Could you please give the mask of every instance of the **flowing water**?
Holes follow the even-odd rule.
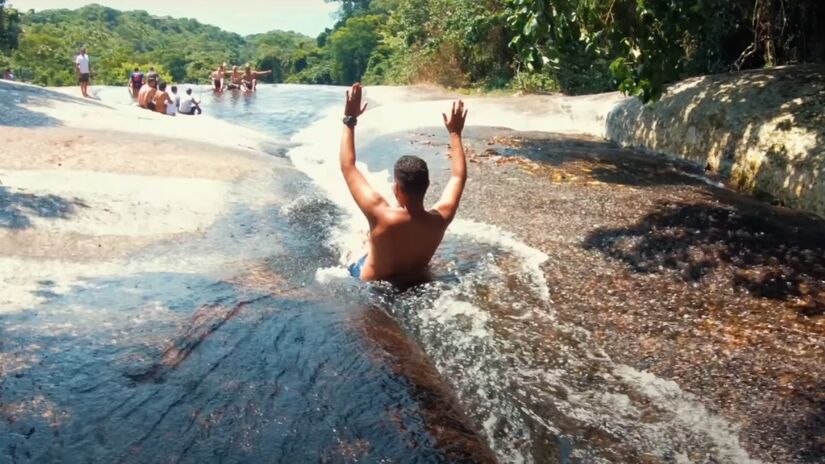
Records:
[[[206,111],[216,117],[255,128],[273,139],[261,149],[273,156],[287,158],[301,174],[270,178],[263,174],[237,185],[237,198],[246,198],[250,191],[278,191],[279,199],[251,205],[238,200],[231,213],[200,235],[157,245],[129,261],[153,264],[131,273],[113,269],[111,278],[88,279],[63,289],[44,279],[40,305],[0,318],[6,336],[0,354],[16,358],[16,368],[0,377],[0,399],[8,420],[0,424],[0,461],[139,462],[483,462],[753,462],[739,444],[737,426],[714,414],[675,383],[612,361],[584,329],[558,321],[543,269],[552,265],[545,254],[519,241],[511,231],[458,218],[433,262],[434,282],[400,293],[381,285],[363,285],[346,276],[345,265],[363,254],[365,224],[347,192],[337,167],[342,87],[262,86],[256,95],[204,95]],[[386,98],[363,117],[358,130],[358,156],[372,184],[391,199],[389,170],[397,156],[414,151],[401,132],[436,125],[447,103]],[[478,111],[472,106],[470,123],[530,130],[535,121],[516,112]],[[430,162],[432,177],[447,176],[449,159],[432,151],[417,153]],[[239,264],[237,272],[192,272],[228,258]],[[111,92],[103,101],[120,100]]]

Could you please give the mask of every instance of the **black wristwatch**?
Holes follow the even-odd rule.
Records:
[[[347,116],[343,117],[343,123],[348,126],[348,127],[353,128],[357,125],[357,118],[353,116]]]

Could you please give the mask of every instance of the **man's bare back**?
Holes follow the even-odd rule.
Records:
[[[407,284],[427,280],[429,276],[429,264],[457,210],[466,180],[466,165],[461,136],[466,115],[462,102],[455,102],[449,118],[443,113],[443,118],[451,137],[452,155],[452,175],[440,200],[430,209],[426,209],[422,203],[429,184],[429,175],[426,163],[417,157],[405,156],[399,159],[394,168],[395,182],[393,188],[399,206],[392,206],[372,188],[355,165],[355,151],[354,138],[355,118],[366,110],[366,105],[361,106],[362,93],[360,84],[355,84],[347,95],[345,125],[340,157],[342,173],[354,199],[370,224],[369,253],[349,269],[354,276],[364,281],[381,280]]]
[[[370,230],[369,252],[360,276],[362,280],[382,280],[416,282],[427,280],[429,274],[427,266],[442,240],[448,224],[436,211],[428,211],[413,215],[403,208],[397,207],[389,207],[384,211],[379,213],[377,224]]]

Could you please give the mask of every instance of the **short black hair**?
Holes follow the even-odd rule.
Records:
[[[176,85],[172,85],[171,87],[171,91],[173,92],[177,92],[177,87]]]
[[[189,87],[186,91],[187,95],[191,95],[192,91],[191,87],[190,89]]]
[[[150,66],[149,70],[152,71],[154,71],[154,67],[152,66]]]
[[[139,67],[135,67],[134,70],[136,72],[140,71],[139,70]]]
[[[399,158],[394,167],[394,177],[402,192],[409,195],[423,198],[429,186],[429,176],[428,167],[425,161],[418,157],[408,155]]]
[[[165,81],[160,81],[158,85],[158,87],[161,91],[165,91],[167,85]]]

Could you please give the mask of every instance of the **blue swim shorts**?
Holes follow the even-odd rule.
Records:
[[[349,266],[348,269],[351,276],[355,278],[360,280],[363,267],[367,259],[367,255],[364,256],[354,263]]]

